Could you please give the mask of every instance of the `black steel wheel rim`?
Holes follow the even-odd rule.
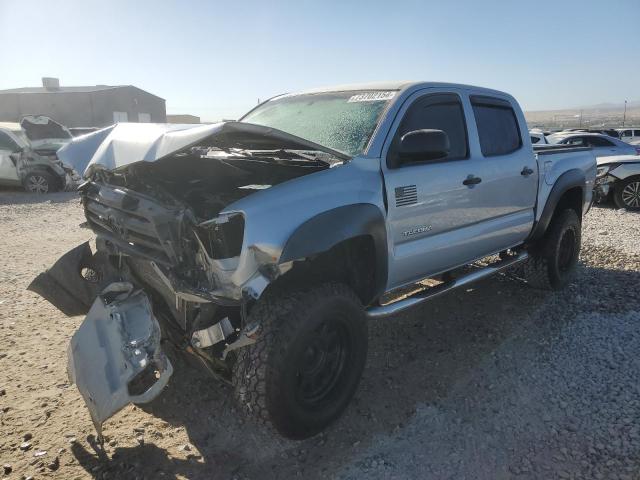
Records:
[[[299,366],[296,376],[296,395],[299,401],[304,407],[317,408],[331,402],[334,397],[340,390],[340,385],[345,375],[347,361],[351,348],[351,341],[349,333],[345,325],[339,320],[333,319],[324,321],[315,329],[313,337],[303,349],[299,359]]]

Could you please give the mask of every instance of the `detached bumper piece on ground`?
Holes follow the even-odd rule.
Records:
[[[113,283],[97,297],[84,321],[71,339],[68,352],[68,373],[71,382],[76,384],[85,401],[98,434],[102,438],[102,423],[130,403],[146,403],[156,397],[166,385],[173,372],[173,367],[161,349],[160,342],[161,336],[159,324],[153,314],[150,301],[145,294],[128,283]]]

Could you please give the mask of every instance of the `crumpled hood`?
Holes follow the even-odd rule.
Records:
[[[194,146],[216,147],[223,149],[234,148],[264,150],[289,149],[296,150],[308,150],[324,152],[343,160],[350,159],[348,155],[276,129],[243,122],[224,122],[210,125],[176,124],[121,123],[102,129],[90,134],[75,138],[57,152],[58,158],[85,176],[89,175],[94,169],[100,168],[110,170],[115,170],[137,162],[153,162]]]
[[[599,166],[607,165],[615,163],[640,163],[640,155],[621,155],[617,156],[611,156],[597,157],[596,159],[598,167]]]
[[[49,117],[44,115],[28,115],[21,118],[20,125],[31,144],[32,148],[36,150],[41,149],[47,149],[56,150],[65,144],[69,142],[72,136],[68,129],[64,126],[56,122]]]

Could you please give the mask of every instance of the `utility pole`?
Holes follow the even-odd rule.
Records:
[[[624,107],[623,120],[622,127],[625,127],[626,115],[627,104],[627,100],[625,100],[624,103]]]

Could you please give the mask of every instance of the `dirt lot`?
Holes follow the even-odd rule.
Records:
[[[151,405],[127,408],[105,424],[106,450],[99,456],[94,449],[92,424],[75,387],[69,385],[65,373],[66,344],[82,318],[67,318],[42,299],[24,289],[33,277],[72,247],[91,237],[91,232],[76,227],[83,219],[76,195],[67,193],[38,197],[15,191],[0,191],[0,458],[9,478],[181,478],[458,478],[640,478],[640,295],[640,216],[607,208],[594,208],[586,219],[580,275],[566,292],[551,294],[531,290],[512,274],[487,280],[466,291],[450,294],[414,311],[370,326],[370,357],[361,385],[346,415],[322,435],[300,443],[283,440],[238,416],[227,389],[199,372],[179,365],[167,391]]]

